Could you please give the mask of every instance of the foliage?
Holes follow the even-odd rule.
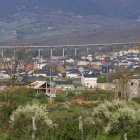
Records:
[[[60,102],[71,101],[77,99],[82,99],[86,101],[101,101],[109,99],[107,100],[109,100],[114,98],[114,93],[112,91],[108,91],[107,94],[105,90],[97,89],[94,90],[90,90],[74,91],[68,91],[62,92],[57,95],[55,99],[55,101]]]
[[[113,98],[113,94],[112,91],[108,91],[108,92],[107,94],[105,90],[98,89],[94,89],[96,90],[86,90],[82,92],[79,96],[84,99],[86,100],[90,100],[88,101],[92,100],[96,100],[100,101],[108,99]]]
[[[133,97],[132,100],[140,104],[140,97]]]
[[[115,100],[111,102],[107,101],[106,101],[95,108],[94,109],[90,115],[86,117],[87,122],[94,125],[96,129],[96,133],[100,134],[107,134],[114,135],[127,133],[130,136],[139,136],[140,124],[140,114],[139,116],[140,110],[140,105],[132,101],[130,102]]]
[[[57,102],[65,102],[67,99],[67,94],[65,93],[60,93],[58,94],[57,94],[55,99],[53,99]]]
[[[24,104],[28,102],[33,102],[31,101],[38,100],[39,102],[43,102],[40,100],[44,100],[42,101],[46,100],[44,101],[47,102],[47,98],[45,98],[46,96],[42,93],[36,93],[36,91],[35,90],[31,88],[22,87],[20,88],[10,88],[6,90],[1,92],[0,95],[0,101],[5,102],[15,102],[19,104],[20,106],[20,104]]]
[[[114,136],[101,135],[97,135],[97,136],[93,138],[93,136],[90,136],[90,135],[86,137],[86,140],[122,140],[121,136],[120,135]]]
[[[19,105],[24,105],[28,103],[26,102],[30,102],[37,101],[41,103],[47,103],[48,101],[47,96],[42,93],[36,93],[34,89],[28,88],[22,87],[24,88],[10,88],[6,90],[1,92],[0,95],[0,130],[3,131],[9,127],[9,117],[12,113]]]
[[[36,117],[36,128],[37,126],[36,135],[36,140],[80,140],[79,124],[78,120],[79,116],[83,115],[84,133],[84,140],[121,140],[120,135],[121,136],[125,133],[127,133],[129,137],[135,139],[135,137],[139,137],[140,123],[140,115],[139,117],[140,109],[140,105],[133,101],[125,102],[127,101],[120,101],[116,100],[112,101],[103,101],[106,99],[111,100],[110,96],[112,96],[112,92],[105,93],[106,91],[98,89],[93,90],[73,91],[60,92],[55,99],[54,97],[55,102],[46,106],[47,101],[47,97],[42,93],[36,93],[35,90],[26,88],[12,88],[0,93],[0,124],[1,132],[8,134],[5,136],[3,135],[1,139],[8,140],[18,140],[31,139],[32,133],[32,117]],[[75,100],[82,101],[85,103],[83,104],[75,104],[71,103]],[[98,104],[84,104],[93,102],[99,100]]]
[[[117,67],[115,71],[116,72],[111,73],[109,76],[110,78],[109,79],[114,82],[115,82],[116,86],[118,86],[118,87],[117,89],[121,90],[119,91],[120,93],[119,98],[122,99],[128,100],[128,93],[127,88],[128,90],[128,84],[130,80],[131,79],[133,74],[134,74],[134,71],[131,71],[127,68],[123,66],[119,66],[121,67]]]
[[[97,79],[97,83],[106,83],[106,79],[105,75],[101,74],[100,74]]]
[[[33,127],[32,121],[32,117],[35,117],[36,133],[36,137],[40,137],[49,135],[50,132],[53,128],[54,130],[55,125],[51,119],[49,119],[48,110],[47,111],[47,106],[43,104],[34,103],[32,104],[28,104],[25,106],[20,106],[14,111],[10,117],[10,121],[12,134],[15,134],[16,137],[29,139],[30,138],[31,138],[33,130],[32,125]]]
[[[59,127],[56,132],[58,132],[55,134],[59,137],[57,138],[62,138],[64,140],[64,139],[67,140],[79,140],[80,138],[80,134],[78,128],[78,117],[74,117],[64,116],[61,118],[57,119],[58,124],[59,122]]]
[[[62,72],[62,77],[65,78],[66,78],[66,73],[64,72]]]
[[[16,80],[17,82],[20,77],[19,73],[19,69],[21,69],[21,68],[26,66],[27,64],[31,64],[31,61],[32,59],[29,55],[26,50],[28,48],[24,47],[15,47],[13,48],[14,50],[14,56],[12,60],[12,64],[9,64],[9,60],[6,59],[5,63],[6,67],[5,66],[6,71],[8,74],[9,75],[12,87],[14,87],[16,84]]]
[[[123,66],[119,66],[121,67],[117,67],[115,70],[115,72],[109,74],[109,80],[112,81],[116,79],[129,78],[132,76],[133,72],[131,71],[127,68]]]

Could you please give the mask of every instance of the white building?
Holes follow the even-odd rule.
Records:
[[[92,88],[90,89],[97,87],[97,78],[94,73],[90,74],[86,74],[82,76],[81,81],[82,85],[88,88]]]
[[[135,97],[140,97],[140,79],[138,78],[134,78],[130,79],[126,85],[125,86],[124,88],[122,84],[118,79],[114,81],[115,83],[115,90],[116,96],[117,98],[121,98],[126,99],[124,98],[131,99]]]
[[[11,77],[5,72],[7,71],[0,71],[0,78],[3,78],[6,79]]]
[[[79,74],[73,73],[68,73],[65,75],[69,78],[79,78],[81,76]]]
[[[90,65],[90,61],[87,59],[82,59],[77,62],[78,66],[83,66]]]

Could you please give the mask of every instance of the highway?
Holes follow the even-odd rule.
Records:
[[[140,44],[140,42],[127,42],[125,43],[112,43],[98,44],[81,44],[77,45],[79,44],[71,45],[56,45],[44,46],[46,45],[40,46],[27,46],[23,45],[19,46],[20,45],[16,46],[0,46],[0,49],[17,48],[23,47],[28,48],[38,48],[36,49],[41,48],[62,48],[66,47],[64,48],[71,47],[82,47],[86,46],[84,47],[98,46],[105,46],[120,45],[127,45]]]

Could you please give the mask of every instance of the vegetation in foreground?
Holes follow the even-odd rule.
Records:
[[[123,140],[125,135],[128,139],[138,140],[140,136],[140,115],[139,117],[140,109],[140,104],[137,102],[140,100],[132,101],[123,101],[113,100],[113,93],[99,90],[81,91],[72,91],[65,93],[61,93],[55,98],[53,102],[49,102],[47,97],[42,93],[36,93],[33,89],[23,88],[14,88],[7,90],[0,93],[0,132],[1,130],[0,140],[23,140],[27,139],[46,140],[78,140],[82,139],[89,140]],[[82,119],[80,121],[80,115]]]

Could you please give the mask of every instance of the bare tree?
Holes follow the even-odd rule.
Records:
[[[26,65],[31,63],[31,59],[28,54],[27,49],[28,48],[22,47],[15,47],[17,48],[13,48],[13,56],[10,60],[6,59],[6,60],[5,64],[6,62],[5,68],[7,72],[10,77],[11,84],[14,88],[16,80],[18,79],[20,74],[19,71],[20,70],[26,71],[25,67]]]
[[[128,70],[128,69],[123,66],[119,66],[121,67],[117,67],[115,71],[115,72],[110,74],[109,77],[110,80],[114,80],[115,81],[115,85],[118,93],[116,94],[118,94],[117,97],[120,97],[118,98],[128,100],[128,95],[129,97],[128,92],[128,85],[131,78],[133,74],[133,71]]]

